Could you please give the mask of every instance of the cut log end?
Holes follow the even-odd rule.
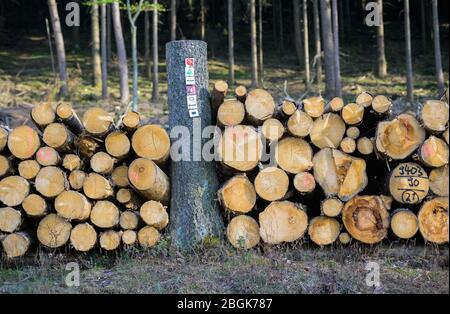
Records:
[[[271,118],[264,121],[261,131],[263,136],[269,143],[272,142],[278,141],[283,135],[285,131],[285,129],[283,125],[279,120],[272,118]]]
[[[395,168],[390,175],[389,184],[389,191],[393,198],[398,202],[404,204],[419,204],[427,196],[429,189],[429,180],[426,171],[419,165],[415,163],[402,163]]]
[[[37,194],[31,194],[26,197],[22,203],[22,207],[27,215],[27,216],[31,217],[35,217],[37,218],[42,217],[46,215],[48,211],[48,206],[45,199],[41,196]]]
[[[121,166],[115,167],[111,175],[111,179],[114,185],[120,188],[126,187],[129,186],[128,173],[128,166],[123,165]]]
[[[8,134],[9,132],[4,128],[0,126],[0,152],[2,152],[7,145]]]
[[[88,223],[82,223],[84,224],[79,224],[74,227],[71,232],[70,238],[70,242],[74,249],[81,252],[85,252],[89,251],[94,248],[97,242],[97,233],[93,226]]]
[[[370,94],[366,92],[362,92],[362,93],[358,95],[356,99],[356,103],[364,108],[365,108],[369,107],[372,103],[373,99],[373,96]]]
[[[319,148],[323,148],[328,147],[333,148],[337,148],[342,140],[346,131],[345,124],[341,117],[336,114],[332,113],[328,113],[314,120],[313,126],[310,134],[311,142]]]
[[[231,211],[235,213],[247,213],[252,210],[255,205],[256,201],[256,193],[255,189],[253,185],[248,179],[245,175],[237,175],[227,181],[218,192],[218,197],[223,207],[227,210]],[[258,181],[258,189],[262,183]]]
[[[309,224],[308,233],[311,240],[318,245],[322,246],[327,245],[334,243],[337,239],[340,233],[340,224],[336,219],[325,216],[319,216],[312,219]]]
[[[120,131],[116,131],[107,135],[105,142],[105,148],[107,153],[112,156],[118,159],[124,159],[129,153],[131,145],[130,141],[125,133]]]
[[[255,187],[254,189],[258,195],[258,196],[267,201],[274,201],[282,199],[288,191],[289,187],[289,178],[285,171],[281,169],[274,167],[267,167],[259,172],[255,179],[254,183]],[[228,196],[238,199],[244,196],[248,196],[250,195],[238,193],[241,195],[233,194]],[[251,190],[250,181],[249,183],[249,189]],[[249,196],[253,197],[253,193]]]
[[[69,220],[69,221],[73,220],[78,221],[84,221],[88,219],[90,215],[92,205],[83,194],[75,191],[64,191],[56,197],[54,204],[55,209],[58,214],[62,217]]]
[[[48,146],[44,146],[44,147],[39,148],[37,152],[35,157],[37,162],[42,166],[56,166],[60,164],[61,160],[60,156],[57,151],[53,148]]]
[[[98,201],[92,208],[90,215],[90,219],[92,223],[96,226],[100,228],[107,229],[115,227],[119,222],[120,214],[119,210],[115,204],[109,201]]]
[[[305,137],[310,134],[313,126],[313,121],[311,117],[307,114],[304,112],[300,110],[296,110],[290,117],[287,122],[287,128],[290,134],[294,136],[301,137]]]
[[[230,242],[235,248],[242,249],[249,249],[254,247],[259,244],[260,240],[260,233],[258,224],[254,218],[244,215],[240,215],[233,218],[228,225],[227,230],[227,237]]]
[[[364,106],[361,105],[356,103],[351,103],[344,106],[344,107],[341,114],[343,119],[347,125],[354,125],[358,124],[363,120],[364,114]]]
[[[55,117],[55,112],[52,107],[51,103],[47,102],[43,102],[34,106],[32,110],[31,111],[31,117],[33,121],[38,127],[43,128],[44,128],[51,123],[55,121],[56,115]]]
[[[339,146],[344,153],[351,154],[356,150],[356,141],[353,139],[349,137],[344,137]]]
[[[0,201],[7,206],[11,207],[20,205],[29,193],[30,189],[30,185],[27,180],[19,176],[10,176],[3,178],[0,182]]]
[[[313,118],[317,118],[319,117],[324,113],[325,109],[325,103],[324,99],[320,96],[314,96],[316,97],[311,97],[303,100],[303,109],[309,116]]]
[[[124,230],[133,230],[138,228],[139,222],[139,217],[135,212],[127,210],[128,211],[125,211],[120,214],[119,223],[120,227]]]
[[[19,229],[22,223],[22,217],[21,212],[11,207],[2,207],[4,208],[0,208],[0,232],[12,233]]]
[[[449,204],[449,199],[446,197],[439,197],[428,201],[423,204],[418,214],[419,225],[419,229],[421,233],[425,240],[438,244],[443,244],[449,242],[449,216],[448,212]]]
[[[248,93],[245,102],[245,108],[248,115],[248,120],[252,123],[256,125],[262,125],[263,121],[269,119],[274,115],[276,107],[273,99],[271,95],[266,91],[262,89],[254,89]]]
[[[11,173],[13,169],[11,163],[10,159],[2,155],[0,155],[0,178],[1,178]]]
[[[142,219],[148,226],[152,226],[158,230],[162,230],[168,225],[169,221],[169,217],[167,213],[166,209],[160,202],[152,201],[147,201],[141,206],[140,211],[140,215]]]
[[[430,172],[429,177],[429,183],[430,189],[435,195],[444,197],[448,197],[449,195],[449,167],[447,164],[446,166],[435,168]]]
[[[358,127],[352,126],[348,128],[346,132],[346,136],[351,138],[355,140],[360,136],[360,131]]]
[[[415,236],[419,228],[417,216],[409,210],[405,209],[400,209],[395,211],[392,215],[390,224],[392,231],[398,238],[403,239],[409,239]]]
[[[68,178],[71,189],[76,190],[81,190],[83,187],[86,176],[86,173],[80,170],[75,170],[70,173]]]
[[[327,107],[329,107],[329,111],[330,110],[333,112],[340,112],[344,106],[344,100],[340,97],[335,97],[328,103]]]
[[[120,246],[122,234],[119,232],[112,230],[107,230],[109,231],[101,232],[99,242],[100,246],[103,250],[110,251],[116,250]]]
[[[369,155],[373,153],[374,151],[374,146],[372,140],[366,137],[361,137],[363,138],[359,138],[357,142],[357,149],[360,154],[365,155]]]
[[[103,152],[98,152],[91,157],[90,162],[91,169],[95,172],[100,174],[105,175],[112,173],[116,160],[107,153]]]
[[[284,170],[289,173],[294,174],[310,170],[313,166],[312,159],[312,149],[308,142],[302,139],[293,137],[286,137],[277,143],[275,150],[275,159],[278,165]]]
[[[448,164],[449,160],[449,148],[447,144],[442,140],[435,136],[431,136],[426,140],[425,140],[421,147],[419,152],[419,156],[422,161],[426,166],[431,167],[440,167]]]
[[[322,201],[321,204],[321,210],[322,214],[327,216],[330,217],[337,217],[341,214],[344,203],[340,200],[338,198],[332,197],[333,198],[328,198]]]
[[[307,172],[301,172],[297,174],[296,174],[293,180],[294,188],[301,194],[306,194],[310,193],[314,191],[316,187],[316,183],[314,177],[311,173]]]
[[[25,160],[20,162],[18,166],[18,171],[20,176],[28,180],[33,180],[37,175],[41,168],[39,164],[36,160],[30,159],[32,160]]]
[[[375,96],[372,102],[372,108],[375,112],[379,114],[383,114],[389,111],[390,107],[391,109],[392,102],[389,98],[383,95],[378,95],[376,96]]]
[[[8,141],[7,143],[9,151],[16,157],[23,160],[32,158],[40,146],[40,140],[37,132],[29,126],[24,125],[16,128],[11,131],[8,136]]]
[[[139,126],[141,122],[141,117],[139,113],[134,111],[127,111],[123,117],[122,122],[122,128],[126,131],[132,131],[136,130]]]
[[[218,109],[217,116],[217,122],[220,126],[224,127],[229,126],[233,126],[241,124],[244,119],[245,115],[245,111],[244,104],[237,100],[225,100]]]
[[[66,244],[69,240],[72,227],[70,223],[58,215],[54,214],[49,214],[42,219],[39,224],[37,230],[37,236],[40,243],[47,247],[52,248],[57,248],[62,246]]]
[[[350,235],[346,232],[342,232],[342,234],[341,232],[338,238],[341,244],[346,245],[350,243],[351,243],[352,239]]]
[[[63,192],[63,191],[68,189],[68,182],[65,174],[60,168],[52,166],[47,167],[43,167],[39,172],[36,177],[35,182],[35,187],[38,192],[45,197],[49,198],[53,198],[57,196]]]
[[[146,248],[154,247],[160,239],[160,235],[159,231],[155,228],[150,226],[146,226],[139,230],[138,235],[138,241],[140,245]]]
[[[32,238],[30,234],[25,232],[19,232],[17,233],[13,233],[5,236],[5,237],[2,241],[2,246],[5,253],[8,258],[15,258],[23,256],[29,249],[32,243]]]
[[[122,242],[127,246],[132,246],[136,244],[137,240],[137,232],[133,230],[125,230],[122,234]]]
[[[243,103],[245,103],[246,98],[247,94],[247,89],[246,87],[241,85],[241,86],[236,87],[235,92],[236,99],[242,102]]]
[[[145,125],[138,128],[132,137],[132,147],[137,156],[150,159],[154,161],[155,163],[160,164],[164,163],[168,159],[170,151],[170,140],[169,136],[166,131],[162,126],[158,125]]]
[[[113,128],[113,122],[114,120],[113,115],[98,107],[89,108],[84,114],[82,121],[84,127],[87,132],[96,137],[103,137],[110,132]]]
[[[94,173],[90,173],[89,175],[85,177],[83,184],[83,191],[85,195],[91,199],[96,200],[100,200],[108,198],[113,195],[113,190],[108,180],[102,176],[98,174]]]
[[[285,100],[285,101],[282,102],[281,109],[284,115],[289,116],[293,115],[297,109],[297,105],[294,102]]]
[[[421,119],[425,128],[432,132],[441,132],[445,130],[448,126],[449,116],[449,105],[443,101],[433,100],[429,100],[424,103],[421,113]]]
[[[43,135],[43,140],[46,145],[60,151],[69,151],[74,139],[73,135],[63,124],[59,123],[52,123],[45,128]]]
[[[70,171],[79,170],[82,166],[82,162],[79,156],[74,154],[66,154],[63,159],[62,165],[66,170]]]

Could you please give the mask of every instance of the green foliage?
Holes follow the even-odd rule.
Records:
[[[97,5],[101,5],[105,4],[106,5],[114,3],[119,3],[119,6],[121,10],[127,10],[127,6],[124,0],[88,0],[82,3],[82,5],[88,6]],[[141,11],[154,11],[155,9],[160,12],[164,12],[166,11],[166,7],[164,4],[160,3],[156,4],[156,5],[150,2],[150,0],[148,0],[143,2],[141,9]],[[130,8],[132,13],[137,13],[138,3],[131,3]]]

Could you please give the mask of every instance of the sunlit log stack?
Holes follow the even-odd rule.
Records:
[[[63,102],[57,104],[41,103],[32,108],[31,119],[37,128],[24,125],[12,129],[0,126],[0,239],[5,255],[9,258],[23,256],[31,247],[39,245],[50,249],[69,248],[83,252],[98,248],[104,252],[132,246],[152,247],[156,245],[162,232],[169,222],[167,213],[170,194],[170,181],[165,171],[170,149],[170,137],[162,126],[154,124],[145,125],[139,113],[130,111],[121,116],[119,121],[114,121],[114,115],[96,107],[88,109],[80,119],[70,103]]]
[[[216,111],[217,129],[217,172],[222,183],[217,197],[223,208],[223,215],[228,224],[227,235],[229,242],[237,248],[251,248],[261,243],[276,244],[300,241],[309,241],[321,246],[333,244],[344,245],[357,241],[368,244],[379,243],[388,238],[398,241],[421,238],[428,242],[440,244],[449,242],[448,197],[448,161],[449,157],[448,136],[449,105],[446,97],[408,106],[398,100],[394,101],[387,96],[363,92],[349,103],[338,97],[328,100],[316,95],[296,101],[289,99],[274,100],[270,93],[262,89],[248,90],[241,86],[230,92],[226,81],[217,81],[214,86],[211,99]]]

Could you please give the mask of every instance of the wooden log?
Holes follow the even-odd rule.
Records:
[[[43,217],[48,213],[49,209],[49,208],[45,199],[41,196],[37,194],[29,194],[23,201],[22,203],[22,207],[28,217],[37,218]]]
[[[392,100],[387,97],[383,95],[378,95],[374,97],[371,104],[372,105],[372,109],[378,114],[383,114],[387,113],[390,109],[392,105]]]
[[[84,114],[82,120],[83,125],[86,131],[93,136],[99,138],[104,138],[108,134],[114,129],[114,121],[113,114],[107,112],[101,108],[96,107],[92,107],[87,110]]]
[[[364,107],[365,108],[369,107],[372,103],[373,99],[373,96],[367,92],[361,92],[357,97],[355,102],[359,105]]]
[[[337,239],[340,233],[341,228],[339,222],[334,218],[329,217],[325,216],[319,216],[312,219],[309,224],[308,233],[311,240],[318,245],[322,246],[327,245],[334,243]]]
[[[101,248],[107,251],[112,251],[117,249],[120,246],[122,234],[123,233],[112,230],[108,230],[104,232],[103,231],[100,235],[99,242]]]
[[[449,199],[446,197],[438,197],[425,202],[424,202],[418,214],[419,225],[419,229],[422,235],[425,240],[433,243],[440,244],[449,243],[449,216],[448,212],[449,204]]]
[[[154,124],[150,125],[145,125],[138,128],[133,135],[131,141],[133,149],[137,156],[150,159],[159,165],[163,164],[168,158],[170,153],[170,140],[169,136],[164,128],[159,125]]]
[[[227,227],[227,237],[229,241],[235,248],[242,249],[249,249],[254,247],[259,244],[260,240],[260,236],[259,227],[257,221],[251,217],[244,215],[240,215],[233,218],[230,222]]]
[[[48,125],[54,122],[56,118],[55,112],[52,107],[51,103],[47,102],[42,102],[37,104],[32,108],[31,113],[31,118],[32,120],[38,128],[42,130]]]
[[[247,119],[251,124],[256,125],[261,125],[266,120],[272,117],[275,113],[276,106],[272,96],[266,91],[262,89],[254,89],[248,93],[245,102],[245,107],[247,114]]]
[[[228,200],[235,203],[242,203],[244,197],[245,199],[244,203],[247,202],[245,208],[251,210],[254,206],[255,196],[253,191],[256,191],[259,197],[267,201],[274,201],[282,199],[288,191],[289,187],[289,178],[285,171],[276,167],[267,167],[259,172],[254,181],[254,189],[250,182],[242,182],[243,188],[237,188],[235,180],[234,187],[227,186],[228,190],[224,192],[228,193]]]
[[[324,147],[336,148],[338,147],[343,137],[346,130],[344,122],[341,117],[336,114],[332,113],[328,113],[314,120],[313,126],[310,134],[310,138],[312,143],[319,148],[326,148]]]
[[[58,214],[62,217],[71,221],[73,220],[81,222],[86,221],[90,216],[92,205],[83,194],[75,191],[64,191],[56,197],[54,204],[55,209]]]
[[[308,218],[306,213],[302,206],[288,201],[275,201],[265,208],[265,210],[259,214],[260,234],[263,241],[270,244],[278,244],[284,242],[292,242],[301,238],[304,234],[308,225]]]
[[[2,152],[7,145],[7,141],[9,132],[8,131],[5,127],[0,126],[0,152]]]
[[[344,137],[346,138],[343,138],[339,146],[340,148],[344,153],[351,154],[356,151],[356,145],[357,145],[355,140],[349,137]]]
[[[125,230],[122,234],[122,242],[127,246],[132,246],[136,244],[137,240],[137,232],[133,230]]]
[[[41,168],[39,164],[36,160],[32,159],[30,160],[25,160],[21,161],[18,165],[18,172],[20,176],[28,180],[33,180],[37,175]]]
[[[424,103],[421,113],[421,120],[425,128],[429,131],[434,133],[439,132],[445,131],[448,126],[449,118],[449,105],[443,101],[435,100],[429,100]]]
[[[119,210],[115,204],[109,201],[101,200],[103,201],[97,201],[92,208],[90,215],[90,219],[92,223],[96,226],[100,228],[107,229],[115,227],[119,222],[120,213]]]
[[[83,165],[82,161],[78,155],[74,154],[66,154],[63,159],[62,165],[63,167],[64,168],[69,171],[79,170],[81,169]]]
[[[51,147],[60,152],[69,152],[73,151],[74,145],[74,141],[75,137],[73,133],[69,131],[67,127],[63,124],[59,123],[52,123],[47,126],[44,131],[43,136],[43,140],[45,144]]]
[[[7,206],[11,207],[20,205],[29,193],[30,189],[30,185],[27,180],[19,176],[10,176],[3,178],[0,182],[0,202]]]
[[[329,101],[326,107],[326,111],[329,111],[337,113],[341,111],[344,106],[344,100],[340,97],[335,97],[330,101]]]
[[[315,96],[303,100],[302,102],[303,106],[303,110],[312,118],[317,118],[321,116],[325,111],[325,103],[324,99],[320,96]]]
[[[9,133],[7,142],[8,148],[12,155],[13,155],[19,159],[23,160],[32,158],[40,146],[40,139],[37,132],[29,126],[23,125],[14,129]]]
[[[419,165],[415,163],[401,163],[391,172],[389,180],[389,192],[396,201],[403,204],[419,204],[427,196],[429,189],[429,180],[426,171]]]
[[[222,80],[219,80],[214,83],[214,86],[211,95],[211,104],[214,112],[218,112],[217,111],[219,107],[224,102],[225,96],[228,90],[228,83]]]
[[[217,124],[222,127],[233,126],[238,125],[242,123],[245,117],[245,111],[244,104],[239,101],[235,100],[226,100],[218,107],[217,116]]]
[[[129,181],[133,188],[147,200],[153,200],[158,201],[166,205],[168,204],[170,196],[170,188],[169,179],[167,176],[152,160],[144,158],[137,158],[129,165],[128,174]]]
[[[296,174],[302,172],[310,170],[313,166],[312,161],[312,156],[313,152],[311,147],[308,142],[302,139],[294,137],[285,137],[276,144],[275,151],[275,159],[278,165],[285,171],[292,174]]]
[[[302,138],[307,136],[311,133],[313,126],[313,121],[311,117],[303,111],[299,110],[296,110],[289,118],[287,122],[287,129],[291,135]]]
[[[255,205],[256,201],[256,193],[255,188],[252,183],[248,180],[247,175],[240,174],[231,178],[227,181],[222,186],[217,193],[219,201],[226,211],[228,210],[234,213],[247,213],[253,209]]]
[[[66,244],[69,240],[72,227],[68,221],[56,214],[51,213],[43,218],[39,223],[37,230],[37,237],[40,243],[49,248],[57,248],[62,246]]]
[[[47,166],[56,166],[60,164],[61,164],[61,158],[57,151],[53,148],[48,146],[43,146],[45,147],[40,147],[36,153],[35,157],[37,162],[42,166],[46,167]]]
[[[279,120],[274,118],[270,118],[270,119],[265,120],[262,126],[261,131],[262,134],[265,140],[270,143],[273,142],[278,141],[283,135],[285,131],[285,129],[283,125]]]
[[[129,186],[128,173],[128,166],[124,165],[116,167],[115,167],[111,175],[111,180],[114,185],[120,188],[127,187]]]
[[[70,188],[77,191],[82,189],[86,178],[86,174],[84,171],[78,170],[73,170],[69,175],[68,179],[70,186]]]
[[[2,232],[11,233],[16,231],[19,230],[20,226],[22,225],[23,219],[20,211],[15,209],[11,207],[2,207],[4,208],[0,208],[0,231]]]
[[[125,188],[121,188],[117,191],[116,195],[116,199],[119,203],[123,204],[124,207],[129,210],[136,210],[140,208],[141,202],[137,195],[131,189]]]
[[[342,234],[341,232],[338,238],[341,244],[346,245],[350,243],[351,243],[352,239],[350,235],[346,232],[342,232]]]
[[[41,169],[37,175],[35,181],[35,187],[38,192],[42,195],[47,198],[53,198],[59,195],[65,190],[69,190],[69,184],[65,174],[59,167],[50,166],[41,168]]]
[[[83,191],[85,195],[91,199],[96,200],[101,200],[109,198],[113,195],[113,189],[109,181],[104,177],[99,174],[95,173],[88,174],[83,183]]]
[[[13,170],[12,163],[11,165],[11,160],[5,156],[1,155],[0,156],[0,178],[2,178],[11,174],[12,174]]]
[[[349,103],[343,107],[341,114],[342,118],[347,125],[355,125],[359,124],[363,120],[364,114],[364,106],[356,103]]]
[[[229,127],[224,130],[218,144],[217,152],[220,160],[227,166],[235,170],[243,172],[250,171],[257,167],[262,155],[262,141],[260,135],[250,126],[239,125],[234,127]]]
[[[372,140],[366,137],[362,137],[358,139],[357,144],[357,149],[359,153],[366,156],[372,154],[374,151],[374,146]]]
[[[130,151],[131,145],[130,141],[125,133],[121,131],[114,131],[106,136],[105,143],[105,148],[107,153],[116,159],[121,160],[127,157]]]
[[[120,213],[119,224],[120,228],[124,230],[134,230],[138,228],[139,226],[139,218],[140,220],[139,214],[133,211],[127,210]]]
[[[450,166],[446,165],[441,167],[432,169],[429,175],[429,186],[432,193],[438,196],[443,196],[448,197],[449,195],[449,167]]]
[[[121,129],[122,130],[128,133],[132,133],[133,132],[140,126],[141,122],[141,117],[139,113],[134,111],[127,111],[122,118]]]
[[[314,177],[311,173],[307,172],[301,172],[297,174],[296,174],[293,180],[293,184],[295,189],[302,195],[305,195],[311,193],[315,190],[316,184]]]
[[[285,117],[289,117],[295,113],[297,109],[297,104],[292,101],[284,100],[281,105],[280,109],[282,113]]]
[[[331,197],[322,201],[320,205],[321,211],[322,214],[329,217],[337,217],[341,214],[344,204],[341,200],[335,197]]]
[[[244,86],[240,85],[235,88],[235,95],[236,99],[243,103],[245,103],[245,102],[247,95],[247,88]]]
[[[360,136],[360,131],[358,127],[352,126],[346,130],[346,136],[351,138],[355,140]]]
[[[100,174],[105,175],[111,174],[114,168],[114,164],[118,161],[112,157],[107,153],[101,151],[96,153],[91,157],[90,162],[90,166],[93,171]]]
[[[425,130],[420,125],[418,121],[410,114],[401,114],[393,120],[379,123],[376,132],[376,138],[375,145],[378,152],[386,156],[395,160],[399,160],[404,159],[418,149],[425,139]]]
[[[449,129],[447,128],[443,135],[444,140],[446,141],[447,145],[449,145]]]
[[[81,156],[82,156],[86,158],[90,158],[99,150],[100,146],[98,142],[93,138],[89,136],[79,136],[76,142],[76,145]]]
[[[389,215],[384,203],[379,196],[356,196],[344,205],[342,212],[342,220],[346,229],[351,235],[352,237],[361,242],[371,244],[381,242],[386,237],[389,224]]]
[[[94,248],[97,242],[97,233],[95,229],[91,224],[87,223],[81,223],[74,226],[71,232],[70,237],[70,242],[74,249],[81,252],[87,252]]]
[[[76,134],[80,134],[83,133],[84,129],[83,125],[81,121],[70,103],[66,102],[62,102],[57,105],[56,110],[56,114],[59,119],[60,120],[66,125],[68,126],[70,130]]]
[[[435,168],[443,166],[449,163],[449,149],[448,145],[444,141],[439,138],[434,136],[430,136],[429,138],[424,141],[420,148],[419,153],[419,158],[426,166]]]
[[[449,91],[447,88],[440,98],[440,100],[448,104],[449,102]]]
[[[146,248],[154,247],[160,239],[160,235],[159,231],[155,228],[150,226],[146,226],[142,228],[141,228],[138,233],[138,241],[140,245]]]
[[[407,209],[396,209],[391,216],[391,220],[390,224],[392,232],[400,239],[409,239],[415,236],[419,228],[418,218],[413,212]]]
[[[30,248],[32,244],[32,237],[31,233],[27,232],[18,232],[16,233],[8,234],[1,240],[3,249],[6,254],[7,258],[14,258],[24,256],[25,254]]]
[[[169,221],[169,217],[167,213],[166,208],[160,202],[152,201],[146,201],[141,207],[139,212],[142,219],[148,226],[152,226],[158,230],[162,230],[168,225]]]
[[[366,171],[366,162],[362,159],[356,158],[334,149],[326,148],[316,153],[313,158],[314,172],[314,177],[316,181],[322,188],[326,196],[330,197],[335,195],[345,202],[352,198],[364,189],[368,183],[368,179]]]

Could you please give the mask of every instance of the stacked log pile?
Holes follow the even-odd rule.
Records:
[[[389,237],[400,239],[416,238],[419,231],[425,241],[440,244],[448,242],[448,156],[448,130],[449,108],[446,98],[428,101],[416,108],[395,103],[387,96],[362,93],[351,104],[337,97],[328,101],[319,96],[309,97],[297,103],[289,99],[276,103],[270,94],[261,88],[248,91],[242,86],[230,93],[226,81],[217,81],[212,92],[212,104],[216,112],[217,126],[220,130],[217,141],[217,169],[221,183],[218,198],[224,210],[224,219],[228,222],[227,235],[229,242],[237,248],[251,248],[261,243],[276,244],[307,239],[321,246],[335,243],[348,244],[354,239],[367,244],[378,243]]]
[[[36,128],[23,125],[11,130],[0,126],[0,240],[6,256],[10,258],[24,255],[33,243],[54,249],[68,246],[78,251],[86,252],[98,247],[106,251],[139,244],[144,247],[152,247],[159,241],[161,231],[168,225],[167,205],[169,201],[170,187],[169,179],[165,172],[170,149],[170,139],[163,126],[152,124],[144,125],[138,112],[126,112],[115,125],[113,115],[100,108],[89,108],[80,119],[69,103],[60,103],[54,108],[50,103],[42,103],[35,106],[30,114]]]

